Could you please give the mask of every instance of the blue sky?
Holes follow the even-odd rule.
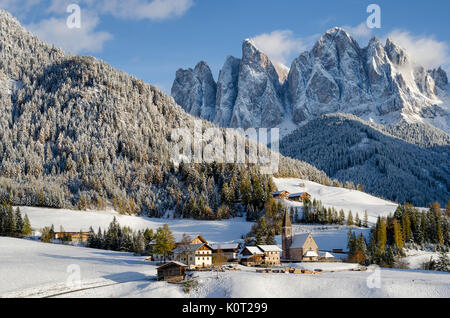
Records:
[[[76,54],[91,55],[102,59],[116,67],[159,87],[169,92],[177,68],[194,67],[198,61],[205,60],[210,66],[216,78],[227,55],[240,57],[242,40],[249,37],[255,38],[257,43],[272,59],[290,66],[293,58],[312,46],[327,29],[337,26],[346,28],[364,46],[373,35],[385,40],[388,35],[405,47],[416,60],[427,67],[442,65],[450,70],[450,18],[450,0],[408,1],[403,0],[389,1],[374,0],[312,1],[288,0],[269,1],[263,0],[100,0],[0,0],[0,7],[9,11],[19,19],[23,25],[43,39]],[[81,29],[69,29],[66,25],[68,4],[77,3],[81,9]],[[381,7],[381,29],[368,29],[365,24],[368,17],[367,6],[374,3]]]

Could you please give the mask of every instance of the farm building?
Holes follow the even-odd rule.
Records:
[[[273,192],[272,194],[273,198],[283,198],[288,199],[290,194],[288,191],[280,191],[276,192]]]
[[[184,280],[184,279],[186,275],[186,270],[187,266],[184,264],[179,262],[173,261],[170,262],[165,264],[157,268],[157,274],[158,280],[163,280],[167,281],[176,282]]]
[[[179,245],[173,251],[173,257],[175,261],[190,265],[197,267],[207,267],[212,266],[212,248],[206,244],[201,244]]]
[[[298,193],[290,194],[288,197],[289,200],[299,202],[304,202],[305,200],[309,200],[311,199],[311,195],[306,192],[300,192],[302,193]]]

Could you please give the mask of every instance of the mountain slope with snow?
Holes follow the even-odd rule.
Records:
[[[330,176],[343,182],[350,181],[364,186],[365,190],[369,193],[387,198],[400,203],[409,202],[417,206],[427,206],[436,201],[445,206],[450,196],[450,136],[436,129],[430,129],[426,126],[416,124],[411,126],[406,124],[388,128],[365,122],[353,115],[338,114],[325,116],[313,120],[283,139],[280,144],[280,152],[287,156],[305,161],[323,170]],[[404,135],[405,140],[398,138],[399,135]],[[394,135],[389,134],[390,130]]]

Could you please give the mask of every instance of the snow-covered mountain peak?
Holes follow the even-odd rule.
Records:
[[[342,28],[336,27],[325,32],[310,51],[303,52],[294,60],[289,68],[274,63],[257,47],[252,39],[243,40],[241,60],[234,58],[226,62],[219,78],[216,105],[216,113],[223,114],[215,117],[214,121],[222,126],[243,127],[279,127],[286,124],[289,129],[324,114],[339,112],[353,114],[367,120],[382,124],[394,123],[406,118],[410,121],[419,122],[428,122],[445,131],[450,132],[450,117],[444,96],[448,82],[447,74],[442,69],[428,70],[412,61],[406,50],[388,38],[384,45],[378,38],[372,38],[366,47],[361,48],[356,40]],[[175,100],[188,111],[192,107],[182,104],[187,100],[182,97]]]

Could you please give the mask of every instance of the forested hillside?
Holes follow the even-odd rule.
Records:
[[[445,205],[450,197],[450,146],[449,135],[439,130],[426,125],[401,123],[396,126],[384,128],[364,121],[352,115],[334,114],[324,116],[310,122],[282,140],[280,147],[282,154],[305,161],[323,170],[330,176],[344,182],[349,180],[364,186],[366,192],[387,198],[401,203],[410,202],[417,206],[427,206],[435,201]],[[405,136],[403,140],[395,136]]]
[[[174,166],[170,160],[172,147],[171,134],[173,128],[192,128],[195,118],[185,113],[172,99],[153,87],[94,58],[67,55],[58,49],[47,45],[23,29],[17,21],[4,11],[0,12],[0,200],[17,205],[80,208],[102,208],[111,203],[120,213],[140,213],[152,216],[164,216],[169,209],[177,216],[193,217],[203,219],[228,218],[249,209],[253,211],[262,208],[273,188],[270,176],[261,175],[258,168],[245,165],[203,164]],[[326,175],[312,166],[295,160],[281,158],[279,176],[294,176],[317,181],[326,180]],[[203,121],[203,128],[212,127],[209,123]]]

